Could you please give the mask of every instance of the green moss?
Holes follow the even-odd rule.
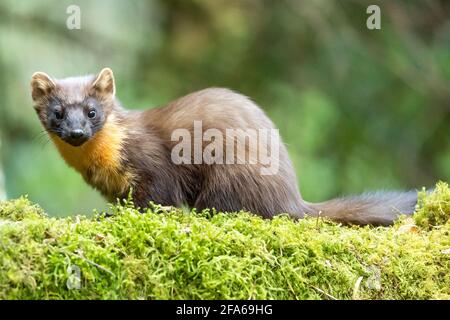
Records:
[[[74,217],[59,219],[47,217],[40,208],[24,198],[0,204],[0,299],[264,299],[450,299],[450,227],[449,188],[445,183],[439,183],[434,193],[427,195],[421,193],[418,211],[415,217],[418,227],[414,226],[412,218],[402,218],[391,228],[347,227],[321,219],[309,218],[296,222],[283,215],[268,221],[245,212],[228,214],[205,211],[197,213],[174,209],[167,210],[157,205],[143,215],[128,204],[112,206],[108,216],[97,214],[94,218]]]
[[[429,194],[424,190],[420,191],[418,195],[418,208],[414,216],[416,224],[424,228],[429,228],[445,224],[449,220],[450,204],[450,190],[447,183],[441,182],[436,184],[435,192]]]
[[[20,221],[26,218],[38,218],[46,215],[42,209],[37,205],[31,204],[27,197],[22,197],[16,200],[6,201],[0,202],[0,219],[9,219],[13,221]]]

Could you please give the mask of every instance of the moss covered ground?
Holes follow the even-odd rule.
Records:
[[[143,214],[136,210],[130,201],[112,206],[107,214],[98,213],[91,217],[77,216],[65,218],[49,218],[38,205],[32,203],[25,197],[0,203],[0,299],[450,299],[450,190],[446,183],[440,182],[431,195],[420,191],[418,209],[413,217],[402,217],[393,227],[347,227],[322,219],[308,218],[296,222],[283,215],[268,221],[246,212],[229,214],[206,211],[200,212],[154,206]]]

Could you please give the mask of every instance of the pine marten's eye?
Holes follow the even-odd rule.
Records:
[[[91,110],[88,112],[88,116],[90,119],[94,119],[96,116],[96,112],[95,110]]]
[[[54,111],[55,118],[59,120],[62,120],[63,118],[63,114],[61,109],[60,108],[56,108]]]

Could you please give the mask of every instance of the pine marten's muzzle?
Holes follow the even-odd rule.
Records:
[[[89,136],[81,129],[75,129],[71,131],[70,131],[67,138],[66,137],[65,141],[74,146],[79,146],[81,145],[89,139]]]
[[[60,126],[62,130],[61,131],[61,139],[73,146],[80,146],[90,139],[92,130],[91,130],[85,115],[83,108],[79,107],[73,107],[71,108],[67,108],[66,112],[67,112],[66,116]]]

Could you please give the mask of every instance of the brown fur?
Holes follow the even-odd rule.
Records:
[[[132,185],[134,178],[133,172],[129,170],[125,171],[121,163],[125,160],[123,148],[123,144],[126,138],[126,131],[121,129],[116,120],[114,114],[111,114],[103,129],[99,132],[82,146],[76,147],[69,145],[53,134],[50,135],[55,145],[67,164],[79,172],[87,182],[99,189],[108,199],[114,200],[117,195],[126,194]]]
[[[359,197],[338,199],[319,204],[308,203],[300,197],[295,173],[286,149],[281,142],[279,153],[279,172],[274,175],[260,175],[261,163],[236,165],[218,164],[189,164],[176,165],[171,161],[170,152],[177,142],[171,141],[171,134],[175,129],[184,128],[192,132],[194,120],[202,120],[204,131],[212,127],[225,134],[225,130],[230,128],[253,129],[275,129],[274,125],[259,107],[246,97],[227,89],[213,88],[195,92],[170,103],[164,107],[143,111],[128,111],[123,109],[114,97],[115,91],[113,74],[109,69],[94,77],[71,78],[54,81],[43,73],[34,74],[32,82],[32,94],[37,113],[44,124],[46,120],[46,107],[49,97],[58,96],[67,103],[75,104],[91,95],[102,101],[106,117],[104,126],[93,138],[80,147],[72,147],[53,135],[52,140],[67,163],[81,173],[85,180],[104,194],[109,199],[124,198],[131,186],[135,203],[141,207],[147,207],[150,200],[165,205],[181,206],[186,205],[200,209],[211,208],[226,212],[248,210],[268,218],[280,213],[287,213],[296,218],[302,218],[305,214],[326,216],[345,223],[389,225],[400,213],[412,213],[416,200],[413,193],[364,195]],[[245,143],[245,136],[239,134],[235,139]],[[248,159],[257,159],[257,155],[251,153]],[[242,158],[246,155],[236,154],[235,159]],[[249,147],[245,144],[247,152]]]

